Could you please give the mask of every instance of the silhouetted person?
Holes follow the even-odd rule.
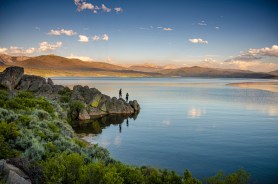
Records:
[[[129,94],[127,92],[126,97],[126,102],[128,102]]]
[[[120,89],[119,92],[119,98],[122,98],[122,89]]]
[[[128,128],[129,125],[129,121],[130,120],[126,119],[126,124]]]
[[[122,128],[120,123],[119,125],[119,132],[121,133]]]

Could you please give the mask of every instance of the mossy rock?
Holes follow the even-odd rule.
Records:
[[[96,108],[97,107],[98,107],[101,101],[101,97],[103,97],[99,94],[95,95],[95,96],[91,102],[91,104],[90,102],[91,106]]]

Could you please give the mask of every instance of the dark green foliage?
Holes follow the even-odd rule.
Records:
[[[70,109],[69,113],[71,117],[72,121],[73,120],[77,119],[79,114],[85,107],[84,103],[78,100],[72,100],[74,101],[70,101],[69,105]]]
[[[3,107],[10,109],[17,110],[29,110],[31,111],[35,109],[40,109],[44,110],[49,113],[53,113],[54,110],[53,109],[51,105],[45,98],[41,97],[34,97],[32,93],[30,92],[20,92],[13,98],[9,99],[4,103]]]
[[[0,90],[0,107],[4,107],[5,103],[8,99],[8,95],[9,95],[7,91],[3,90]]]
[[[29,126],[31,119],[29,116],[25,115],[23,115],[19,116],[19,117],[16,121],[17,124],[21,124],[23,126]]]
[[[222,172],[218,172],[217,175],[214,176],[206,179],[206,182],[209,184],[243,184],[247,183],[249,176],[249,175],[245,170],[241,169],[240,169],[234,173],[227,175],[226,175]]]
[[[71,98],[72,92],[68,87],[63,88],[65,89],[59,91],[58,93],[60,96],[60,102],[64,103],[68,103],[69,102]]]
[[[15,140],[19,135],[18,127],[14,124],[16,123],[9,123],[1,121],[0,124],[0,159],[5,159],[10,157],[14,157],[19,154],[18,153],[13,147],[14,143],[13,143]]]

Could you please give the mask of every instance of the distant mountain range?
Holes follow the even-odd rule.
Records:
[[[183,67],[179,68],[174,65],[159,66],[152,64],[133,65],[128,67],[119,66],[103,62],[87,62],[77,59],[69,59],[64,57],[53,55],[43,55],[35,57],[17,56],[11,56],[2,54],[0,57],[0,69],[2,70],[8,66],[20,66],[25,67],[26,73],[33,74],[39,74],[43,76],[105,76],[128,77],[196,77],[241,78],[278,78],[278,70],[268,73],[255,72],[243,70],[224,69],[214,68],[207,68],[195,66],[193,67]]]

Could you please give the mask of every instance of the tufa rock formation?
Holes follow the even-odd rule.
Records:
[[[108,96],[101,93],[98,89],[94,88],[90,88],[87,86],[82,86],[78,85],[73,87],[73,90],[70,90],[69,96],[68,103],[77,101],[82,104],[83,109],[77,108],[73,108],[70,112],[70,116],[72,119],[87,120],[93,117],[102,117],[106,115],[111,115],[115,114],[120,115],[126,115],[137,114],[140,110],[140,106],[136,100],[127,102],[123,98],[118,99],[115,97],[112,98]],[[49,99],[54,100],[61,101],[62,97],[61,92],[69,89],[61,85],[55,85],[49,77],[47,80],[43,77],[31,75],[24,75],[24,69],[21,67],[9,67],[4,70],[4,72],[0,73],[0,88],[8,89],[10,91],[14,93],[18,91],[30,91],[37,96],[43,96]]]

